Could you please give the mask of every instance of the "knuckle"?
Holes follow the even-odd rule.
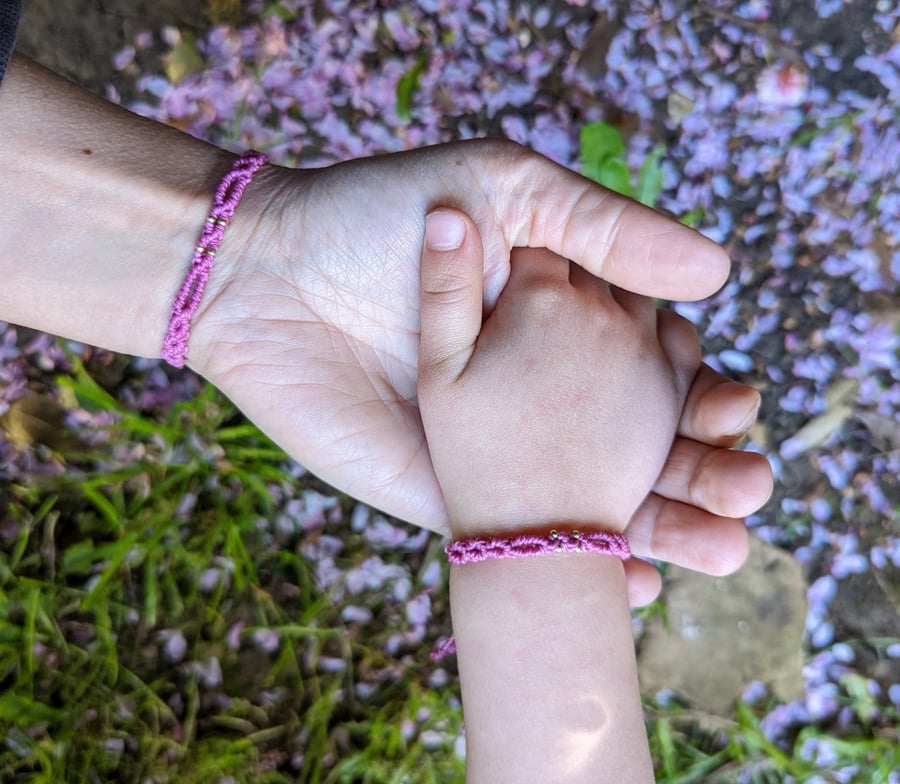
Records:
[[[427,279],[423,281],[423,293],[439,297],[444,301],[465,299],[471,285],[471,279],[463,271],[447,266],[431,272]]]
[[[498,168],[516,181],[529,182],[541,162],[545,162],[544,157],[529,148],[509,139],[498,137],[489,137],[466,142],[470,147],[474,158],[493,168]]]
[[[488,137],[472,141],[483,155],[494,157],[515,159],[528,158],[535,154],[535,153],[522,145],[512,140],[501,137]]]

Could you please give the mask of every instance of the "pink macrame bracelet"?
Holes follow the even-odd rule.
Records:
[[[450,564],[470,564],[492,559],[523,558],[549,553],[576,552],[596,553],[615,556],[624,561],[631,557],[631,550],[627,538],[621,534],[602,532],[581,532],[577,530],[566,532],[551,530],[547,535],[523,534],[508,538],[498,537],[481,537],[452,541],[444,548]],[[433,660],[439,660],[455,651],[455,641],[452,636],[438,640],[430,655]]]
[[[604,532],[581,532],[574,530],[570,533],[553,530],[544,535],[524,534],[509,538],[494,537],[488,538],[479,537],[450,542],[445,549],[450,563],[455,564],[475,563],[489,559],[520,558],[555,552],[587,552],[614,555],[625,561],[632,556],[628,541],[624,535]]]
[[[251,150],[240,156],[218,186],[212,206],[194,250],[190,268],[172,307],[170,318],[161,353],[162,358],[179,369],[185,365],[192,320],[201,300],[220,243],[245,189],[258,169],[269,161],[265,154]]]

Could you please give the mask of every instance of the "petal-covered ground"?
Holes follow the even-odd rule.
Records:
[[[752,682],[730,738],[666,735],[669,718],[654,719],[651,731],[660,779],[672,781],[900,781],[896,736],[900,703],[900,291],[900,6],[888,1],[730,2],[532,2],[285,0],[248,7],[240,22],[189,35],[175,27],[138,34],[115,58],[114,100],[127,93],[132,109],[232,149],[262,148],[281,164],[311,166],[460,138],[503,134],[576,169],[583,163],[582,128],[603,120],[619,132],[633,192],[641,191],[640,170],[654,174],[654,203],[725,245],[735,262],[731,280],[712,300],[674,306],[699,327],[708,362],[763,392],[763,408],[750,447],[768,455],[776,474],[776,496],[749,524],[758,536],[793,553],[809,585],[803,698],[781,705]],[[132,692],[105,675],[110,702],[173,734],[172,760],[191,758],[186,742],[197,738],[220,750],[249,735],[261,768],[312,781],[344,766],[341,781],[363,781],[351,766],[393,761],[375,781],[430,780],[418,761],[394,779],[399,748],[462,755],[451,674],[422,655],[447,621],[446,594],[437,540],[334,494],[284,459],[195,377],[8,327],[0,336],[0,469],[11,504],[2,525],[4,622],[31,645],[25,668],[53,683],[53,669],[76,673],[95,656],[134,675]],[[66,689],[50,699],[31,694],[32,719],[15,721],[12,702],[0,711],[25,772],[48,764],[35,749],[53,734]],[[124,721],[87,716],[122,776],[124,754],[148,751]],[[244,769],[222,765],[190,780],[244,779]],[[360,728],[395,738],[375,749],[359,739]],[[323,716],[317,724],[294,703],[298,694]],[[170,562],[152,550],[165,544],[185,552]],[[312,673],[329,697],[302,691]],[[71,645],[85,649],[86,663],[70,664]],[[396,703],[398,687],[405,692],[402,710],[371,712]],[[139,695],[139,683],[159,696],[159,706]],[[186,606],[201,608],[211,617],[186,618]],[[451,768],[437,768],[434,780],[449,780]],[[153,488],[168,482],[167,500]]]

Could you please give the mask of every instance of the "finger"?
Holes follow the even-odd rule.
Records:
[[[645,606],[655,600],[661,591],[662,584],[660,572],[651,564],[636,558],[631,558],[624,562],[628,600],[631,607]]]
[[[483,250],[480,234],[468,215],[455,210],[439,208],[426,216],[425,240],[421,260],[421,289],[420,372],[440,370],[455,378],[462,371],[471,355],[482,324]]]
[[[514,248],[511,253],[510,260],[511,267],[509,280],[507,284],[513,288],[524,285],[529,286],[542,283],[559,283],[568,279],[570,263],[558,255],[544,248]]]
[[[595,276],[576,263],[568,262],[569,274],[569,282],[572,287],[581,291],[590,291],[599,303],[604,307],[617,305],[616,290],[605,281]],[[631,314],[637,318],[636,313]]]
[[[677,376],[679,383],[679,391],[685,400],[701,362],[701,350],[696,327],[671,309],[657,309],[657,336],[660,344]]]
[[[730,574],[738,569],[747,557],[749,545],[747,529],[741,520],[715,515],[698,508],[651,493],[629,521],[626,531],[633,553],[641,558],[652,558],[665,561],[708,574],[720,576]]]
[[[513,244],[549,248],[611,283],[636,293],[676,300],[693,300],[709,296],[723,285],[728,275],[730,263],[724,249],[697,232],[649,208],[606,189],[572,172],[566,172],[547,159],[535,155],[530,166],[521,167],[519,185],[512,192],[521,210],[520,233],[512,237]]]
[[[601,287],[607,290],[610,288],[608,283],[590,273],[578,264],[574,264],[569,262],[569,281],[572,286],[576,288],[580,288]]]
[[[651,298],[637,294],[617,286],[611,286],[610,290],[615,300],[624,311],[630,314],[633,318],[638,319],[643,323],[648,323],[653,324],[656,319],[656,314],[657,308],[654,302]]]
[[[679,435],[715,446],[732,446],[747,434],[756,419],[761,400],[760,394],[749,386],[730,380],[706,365],[702,365],[694,379],[686,400],[678,428]]]
[[[773,490],[773,478],[771,466],[764,456],[758,453],[717,448],[681,437],[676,437],[662,470],[653,488],[654,492],[669,499],[692,505],[718,515],[734,518],[742,518],[754,513],[767,502]]]

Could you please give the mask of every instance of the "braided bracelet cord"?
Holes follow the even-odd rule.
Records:
[[[451,564],[469,564],[494,559],[531,557],[548,553],[575,552],[595,553],[615,556],[624,561],[631,557],[631,550],[627,538],[621,534],[602,532],[582,532],[575,530],[569,533],[553,530],[546,534],[521,534],[510,538],[496,537],[481,537],[452,541],[444,548]],[[455,638],[451,636],[438,640],[430,655],[431,659],[437,661],[455,652]]]
[[[175,367],[180,368],[185,365],[192,320],[201,300],[221,241],[245,189],[258,169],[268,162],[268,157],[262,153],[250,150],[239,157],[220,183],[216,191],[212,206],[194,250],[190,268],[172,306],[170,318],[161,353],[162,358]]]
[[[511,538],[493,537],[488,538],[478,537],[450,542],[445,549],[450,563],[455,564],[475,563],[489,559],[520,558],[533,556],[551,552],[587,552],[614,555],[625,561],[632,556],[628,541],[624,535],[604,532],[581,532],[574,530],[569,533],[554,530],[545,535],[523,534]]]

